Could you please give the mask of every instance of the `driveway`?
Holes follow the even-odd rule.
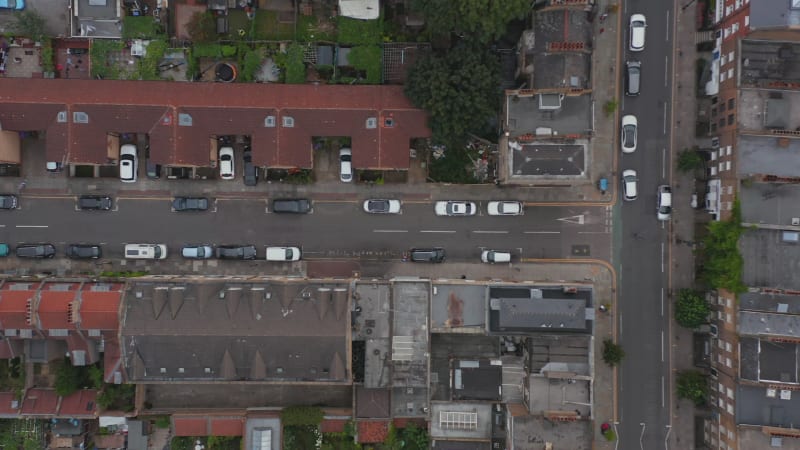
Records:
[[[46,20],[46,32],[49,37],[64,37],[69,36],[69,22],[70,0],[26,0],[26,10],[34,10],[40,14]],[[0,10],[0,33],[11,33],[11,25],[14,21],[13,17],[14,11]]]

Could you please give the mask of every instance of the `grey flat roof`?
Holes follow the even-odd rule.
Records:
[[[739,239],[739,247],[743,260],[743,271],[742,280],[747,287],[764,287],[782,289],[800,290],[800,280],[797,276],[800,271],[800,245],[782,241],[783,233],[779,230],[757,229],[745,229]]]
[[[448,284],[434,284],[433,293],[431,301],[431,331],[446,331],[459,328],[472,328],[478,330],[486,330],[487,304],[487,288],[483,286]]]
[[[751,29],[789,27],[800,25],[800,10],[791,8],[792,0],[751,0],[749,13],[750,17],[750,21],[749,25]]]
[[[489,360],[462,360],[454,362],[452,377],[452,391],[453,399],[458,400],[474,400],[497,401],[502,398],[502,365],[499,360],[487,361]]]
[[[757,338],[743,337],[740,342],[741,378],[757,382],[798,383],[800,368],[798,364],[800,357],[800,347],[797,343],[785,342],[776,342]]]
[[[248,418],[245,427],[244,445],[243,448],[248,449],[261,449],[261,446],[256,447],[253,442],[254,434],[259,430],[263,430],[267,429],[271,431],[271,449],[276,450],[280,448],[281,440],[281,432],[282,430],[280,420],[276,418]]]
[[[740,42],[741,48],[739,59],[741,64],[740,79],[742,86],[749,86],[769,88],[779,88],[786,87],[784,83],[800,83],[800,43],[769,40],[744,39]]]
[[[543,443],[550,442],[558,443],[559,447],[572,450],[589,450],[593,448],[592,444],[594,433],[591,420],[581,420],[569,422],[554,422],[539,416],[527,415],[513,418],[513,441],[515,449],[531,449],[531,442]]]
[[[512,161],[511,170],[514,177],[526,176],[545,177],[561,176],[566,177],[582,177],[586,172],[586,146],[580,144],[545,142],[538,143],[525,143],[520,150],[512,150]]]
[[[591,418],[591,403],[590,384],[589,380],[575,380],[548,378],[536,375],[532,375],[527,378],[530,392],[528,400],[530,413],[536,415],[543,415],[545,411],[575,411],[583,418]]]
[[[526,31],[521,41],[526,66],[532,65],[530,88],[542,89],[570,87],[573,79],[577,77],[577,88],[584,88],[590,85],[591,68],[592,23],[588,22],[586,11],[566,9],[552,9],[536,11],[533,15],[532,29]],[[556,47],[562,43],[580,47],[561,50]]]
[[[580,375],[588,376],[590,372],[590,362],[591,336],[583,334],[579,335],[563,334],[559,335],[542,334],[527,338],[528,363],[531,373],[538,374],[546,371],[557,372],[570,372]]]
[[[356,341],[364,341],[366,348],[364,355],[364,386],[368,388],[386,387],[389,383],[390,365],[390,328],[391,307],[390,300],[391,286],[387,283],[359,282],[355,284],[354,310],[351,314],[353,322],[352,339]]]
[[[759,361],[758,357],[759,349],[759,338],[747,337],[744,336],[740,338],[739,345],[740,349],[739,350],[740,355],[739,358],[740,377],[745,380],[758,381],[758,375]]]
[[[451,388],[450,383],[452,359],[492,359],[500,356],[500,338],[495,336],[489,336],[481,334],[445,333],[431,333],[431,400],[447,401],[451,399]]]
[[[468,402],[431,402],[430,433],[431,438],[448,439],[462,439],[487,440],[491,439],[492,427],[492,405],[488,403]]]
[[[796,91],[742,88],[740,92],[737,108],[737,120],[743,131],[779,129],[794,130],[800,127],[800,108],[798,104],[800,100],[800,92]],[[728,111],[719,111],[722,116],[727,115]],[[722,109],[722,103],[717,107]]]
[[[739,197],[741,205],[742,222],[748,224],[764,224],[782,226],[792,226],[792,218],[800,218],[800,185],[784,183],[754,183],[750,184],[742,184],[739,189]]]
[[[790,399],[785,400],[780,398],[780,390],[773,399],[767,396],[767,388],[763,386],[751,386],[738,384],[737,388],[735,413],[737,424],[762,425],[789,428],[796,426],[800,421],[800,394],[796,391],[790,391]]]
[[[780,136],[769,136],[739,135],[738,142],[734,149],[737,154],[737,162],[736,166],[737,172],[742,178],[752,175],[773,175],[781,177],[797,177],[800,172],[800,158],[796,155],[800,154],[800,139],[790,138],[783,138],[784,147],[779,146]]]
[[[746,449],[763,449],[770,448],[774,439],[780,441],[779,450],[800,450],[800,439],[791,438],[789,437],[783,438],[776,436],[772,436],[765,434],[763,429],[759,426],[753,426],[739,425],[737,428],[737,435],[739,448]]]
[[[749,336],[769,335],[774,336],[792,337],[800,335],[800,315],[757,312],[745,311],[739,311],[738,331],[740,335]]]
[[[432,450],[493,450],[490,442],[460,441],[434,440],[431,446]]]
[[[592,300],[592,289],[579,289],[575,292],[565,292],[562,286],[492,286],[490,290],[490,331],[496,333],[531,333],[588,332],[592,330],[593,311],[590,307]]]
[[[778,312],[792,314],[800,314],[800,297],[796,295],[788,295],[772,293],[746,292],[738,295],[740,311],[756,311],[777,313]]]
[[[425,416],[429,398],[428,391],[429,353],[429,328],[428,324],[429,310],[430,284],[426,282],[400,281],[393,284],[391,375],[392,394],[391,403],[394,417],[414,417]]]
[[[506,98],[508,115],[506,128],[512,138],[527,134],[536,134],[537,129],[544,128],[551,129],[557,136],[564,136],[573,134],[584,135],[590,132],[592,128],[592,100],[590,95],[570,96],[564,96],[561,101],[561,108],[554,110],[540,110],[539,105],[539,95],[521,97],[511,95]]]

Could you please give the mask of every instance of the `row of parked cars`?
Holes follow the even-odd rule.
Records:
[[[432,248],[412,248],[407,255],[407,259],[413,262],[438,263],[444,262],[446,258],[446,253],[444,249],[440,247]],[[485,263],[507,263],[511,261],[511,253],[507,251],[493,250],[483,250],[481,253],[481,261]]]
[[[45,243],[40,244],[21,244],[16,246],[15,251],[16,257],[25,258],[48,259],[56,256],[56,249],[53,244]],[[76,259],[95,259],[102,257],[102,252],[99,245],[85,244],[72,244],[67,246],[66,251],[67,258]],[[0,243],[0,257],[5,257],[9,256],[11,250],[9,245],[4,243]]]
[[[208,259],[212,258],[225,259],[253,260],[258,257],[255,245],[221,245],[216,247],[206,244],[198,245],[186,245],[181,248],[181,255],[188,259]],[[165,259],[168,254],[167,246],[163,244],[126,244],[124,250],[125,259]],[[30,258],[47,259],[56,257],[56,248],[53,244],[45,243],[37,244],[20,244],[15,249],[16,256],[22,258]],[[69,244],[65,251],[67,257],[71,259],[100,259],[103,254],[101,246],[96,244]],[[270,261],[298,261],[301,257],[301,251],[299,247],[281,246],[270,246],[266,248],[265,260]],[[10,245],[0,242],[0,257],[10,256]]]

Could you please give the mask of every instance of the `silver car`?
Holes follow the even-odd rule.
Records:
[[[209,245],[188,245],[183,247],[181,253],[184,258],[191,259],[209,259],[213,257],[214,253],[213,248]]]

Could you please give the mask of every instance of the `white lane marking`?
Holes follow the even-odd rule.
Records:
[[[525,231],[524,234],[559,234],[562,232],[558,231]]]
[[[50,226],[46,225],[17,225],[14,227],[19,228],[47,228]]]
[[[576,233],[579,234],[608,234],[608,231],[580,231]]]
[[[664,361],[664,333],[662,330],[661,335],[661,359],[663,363]]]
[[[454,230],[422,230],[419,232],[424,233],[456,233],[456,231]]]
[[[665,56],[665,60],[664,77],[665,85],[663,86],[667,87],[668,83],[668,58],[669,57]]]
[[[5,225],[0,225],[0,228],[4,228],[7,226]]]
[[[667,114],[666,112],[667,108],[666,101],[663,106],[663,134],[666,135],[666,130]]]
[[[661,377],[661,397],[662,409],[665,405],[665,380],[663,374]]]
[[[475,230],[477,231],[473,231],[473,233],[486,234],[507,234],[510,232],[506,231],[486,230]]]
[[[406,233],[409,231],[407,230],[400,230],[382,229],[377,229],[372,231],[375,233]]]
[[[575,224],[582,225],[585,223],[585,215],[581,214],[579,215],[572,216],[561,218],[555,219],[558,221],[563,221],[563,222]]]
[[[664,148],[662,148],[662,178],[665,179],[666,179],[666,149]]]
[[[661,246],[661,268],[662,274],[665,270],[664,258],[665,250],[665,245],[662,241]]]
[[[666,15],[666,36],[665,41],[668,42],[669,42],[670,38],[670,34],[669,31],[670,27],[669,10],[667,10]]]
[[[661,305],[661,315],[663,318],[664,314],[664,289],[662,286],[661,291],[661,299],[660,297]]]
[[[623,323],[622,319],[622,315],[620,313],[619,318],[619,334],[621,337],[623,333],[623,329],[622,325]]]

